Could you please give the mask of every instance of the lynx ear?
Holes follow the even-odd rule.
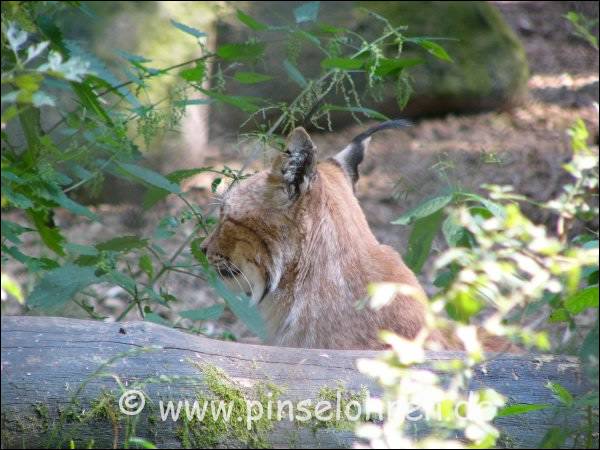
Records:
[[[299,195],[307,190],[314,175],[316,163],[316,148],[310,137],[304,128],[300,127],[293,130],[288,137],[286,150],[275,159],[270,173],[281,180],[290,200],[295,200]]]
[[[369,145],[372,135],[380,131],[388,129],[396,129],[408,127],[411,123],[402,119],[392,120],[381,123],[371,128],[355,137],[348,146],[347,146],[332,158],[338,163],[347,174],[354,185],[359,178],[358,167],[362,161]]]
[[[341,166],[351,179],[353,185],[358,181],[359,177],[358,167],[363,160],[371,138],[370,136],[360,140],[354,139],[351,143],[333,157]]]

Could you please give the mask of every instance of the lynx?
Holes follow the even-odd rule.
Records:
[[[358,171],[372,135],[378,131],[406,126],[405,121],[397,120],[382,123],[357,136],[334,157],[317,162],[317,150],[307,132],[302,128],[293,129],[287,140],[286,149],[275,158],[270,169],[262,171],[235,185],[226,194],[221,204],[219,224],[202,244],[207,257],[222,277],[246,290],[263,315],[269,334],[269,345],[333,349],[377,349],[383,347],[378,337],[381,329],[390,330],[407,339],[414,339],[424,325],[424,305],[413,296],[397,295],[391,303],[377,310],[366,307],[357,309],[357,303],[367,297],[367,285],[377,282],[393,282],[410,286],[424,298],[424,293],[416,277],[393,248],[379,243],[371,231],[354,192]]]

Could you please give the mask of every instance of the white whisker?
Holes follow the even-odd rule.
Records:
[[[228,264],[229,264],[235,269],[239,272],[239,274],[243,276],[244,279],[248,285],[250,290],[251,296],[254,300],[254,289],[252,284],[248,278],[245,274],[241,269],[240,267],[233,263],[229,261]]]

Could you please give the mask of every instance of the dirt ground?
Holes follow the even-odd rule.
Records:
[[[563,17],[569,10],[584,8],[587,14],[598,16],[598,6],[591,3],[584,6],[560,2],[494,2],[524,43],[531,69],[530,92],[523,104],[509,111],[425,119],[405,131],[388,131],[377,135],[372,141],[369,153],[362,165],[357,195],[377,239],[403,252],[409,230],[389,223],[413,206],[452,185],[476,191],[483,184],[511,184],[518,192],[543,201],[555,196],[567,179],[560,166],[570,157],[569,137],[566,131],[579,117],[585,121],[593,138],[594,145],[598,145],[598,52],[572,33],[569,24]],[[66,225],[68,238],[77,243],[95,242],[124,234],[151,235],[159,220],[169,214],[178,215],[185,206],[174,201],[143,215],[135,205],[98,206],[104,222],[91,224],[63,213],[56,219]],[[167,277],[163,286],[182,301],[173,305],[172,311],[162,310],[166,318],[173,319],[176,311],[206,306],[215,303],[216,297],[199,279],[175,274]],[[328,156],[344,147],[348,141],[366,127],[357,125],[339,132],[313,136],[322,156]],[[205,164],[239,167],[245,156],[234,150],[223,151],[223,143],[214,144],[208,149]],[[100,289],[105,298],[97,305],[100,312],[114,317],[123,310],[126,300],[120,288]],[[218,321],[206,324],[206,332],[217,337],[226,330],[239,337],[248,334],[229,312]],[[12,274],[29,290],[33,281],[26,279],[22,270],[10,263],[2,268]],[[183,224],[176,237],[164,245],[167,252],[173,252],[192,225]],[[24,309],[13,300],[2,301],[2,314],[22,313]],[[205,191],[199,190],[194,200],[202,206],[211,201]],[[36,242],[27,242],[23,252],[35,255],[40,251]],[[63,315],[86,317],[82,311],[69,307]],[[9,220],[22,221],[13,213],[7,213]],[[195,182],[208,186],[211,179],[200,179]],[[438,251],[442,249],[441,240],[433,245]],[[536,216],[535,220],[546,221],[548,217]],[[135,311],[127,318],[138,319]],[[427,274],[421,279],[429,286]],[[260,168],[260,160],[253,167]]]

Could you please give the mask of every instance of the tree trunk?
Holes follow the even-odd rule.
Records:
[[[355,441],[353,434],[332,420],[317,426],[313,423],[301,425],[284,420],[258,424],[250,435],[234,425],[225,430],[183,420],[160,420],[160,401],[202,398],[229,398],[209,378],[210,369],[219,368],[250,397],[260,383],[278,386],[283,389],[280,399],[319,401],[324,389],[344,385],[345,397],[366,387],[372,395],[380,394],[380,388],[356,370],[356,358],[375,358],[380,353],[372,351],[343,351],[270,347],[212,340],[146,322],[109,323],[49,317],[2,317],[1,385],[2,403],[2,448],[66,447],[71,440],[78,446],[124,446],[125,440],[135,437],[146,439],[158,446],[175,448],[190,445],[253,446],[323,448],[350,447]],[[558,382],[575,394],[583,392],[578,362],[575,358],[534,355],[499,355],[477,369],[471,387],[475,389],[485,386],[495,389],[507,397],[511,403],[557,403],[545,385],[548,381]],[[549,427],[564,420],[548,409],[496,420],[504,436],[504,444],[511,447],[535,447]],[[118,402],[123,390],[136,387],[143,391],[147,404],[140,415],[131,416],[120,413]],[[445,352],[429,354],[430,364],[459,357],[458,353]],[[135,407],[134,401],[126,406]]]

